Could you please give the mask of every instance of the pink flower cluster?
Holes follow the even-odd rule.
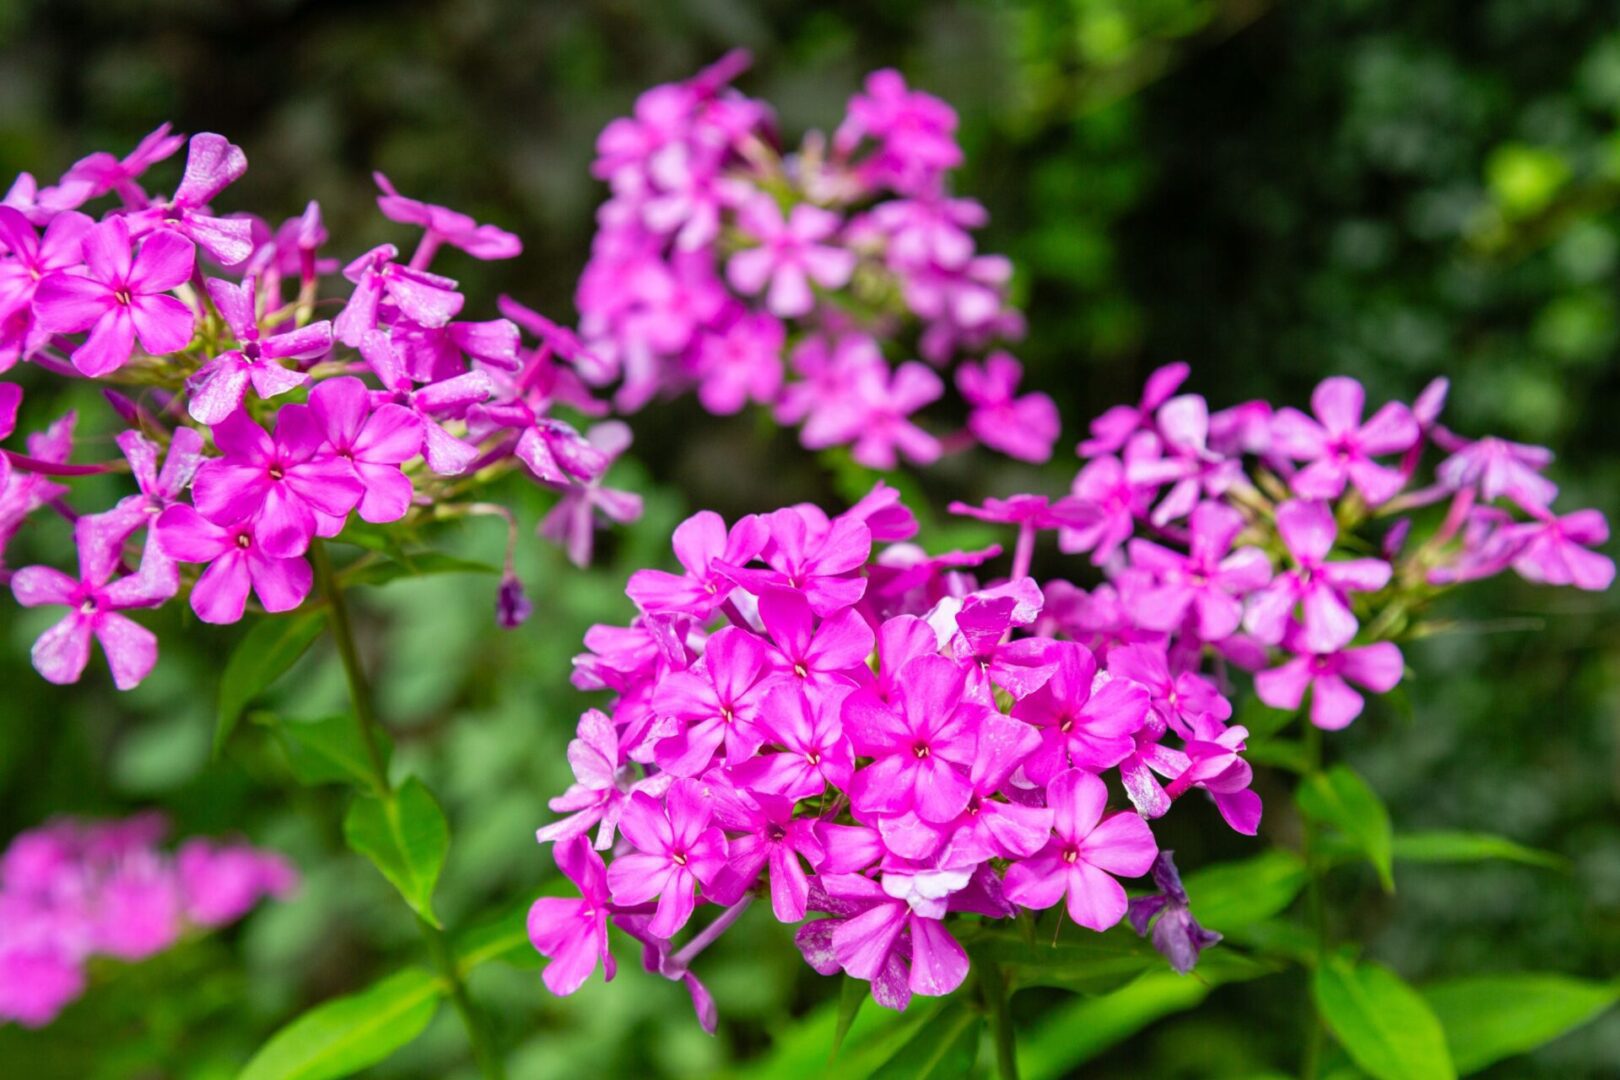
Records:
[[[1155,371],[1139,405],[1115,407],[1096,420],[1078,452],[1086,459],[1067,496],[1041,509],[1035,527],[1056,528],[1059,548],[1089,555],[1108,580],[1088,593],[1068,585],[1048,587],[1049,610],[1063,609],[1063,629],[1085,642],[1124,637],[1163,642],[1175,673],[1195,670],[1204,656],[1255,673],[1255,693],[1272,708],[1297,709],[1308,696],[1311,721],[1326,729],[1344,728],[1363,710],[1361,689],[1387,693],[1402,677],[1403,659],[1396,640],[1411,635],[1421,608],[1449,586],[1511,569],[1534,582],[1602,591],[1614,580],[1614,561],[1589,547],[1607,542],[1607,523],[1595,509],[1558,515],[1550,508],[1558,488],[1540,472],[1552,461],[1549,451],[1496,438],[1466,439],[1439,423],[1448,385],[1437,380],[1411,405],[1390,401],[1367,415],[1365,391],[1353,378],[1328,377],[1312,393],[1310,414],[1256,400],[1212,413],[1201,395],[1177,393],[1189,372],[1184,364]]]
[[[513,300],[500,298],[505,319],[462,321],[465,298],[456,281],[427,269],[444,246],[480,259],[507,259],[522,252],[516,236],[449,209],[404,197],[379,173],[379,207],[387,219],[422,230],[410,259],[386,243],[341,267],[352,288],[334,320],[313,319],[339,263],[321,255],[328,239],[317,204],[275,229],[251,214],[216,216],[208,206],[246,171],[243,151],[215,133],[191,138],[183,176],[172,196],[149,197],[139,182],[146,170],[187,144],[164,125],[121,160],[102,152],[83,159],[50,188],[23,174],[0,202],[0,375],[24,361],[66,378],[89,378],[140,388],[138,399],[108,389],[106,396],[124,427],[115,440],[125,460],[71,465],[73,415],[29,438],[26,452],[0,448],[0,551],[30,512],[47,506],[75,523],[78,575],[43,566],[1,572],[21,605],[61,605],[66,613],[34,646],[35,667],[51,682],[77,681],[98,639],[120,689],[139,684],[156,661],[156,638],[123,612],[162,604],[185,587],[197,617],[212,624],[236,622],[253,595],[267,613],[296,609],[310,593],[313,570],[304,556],[314,538],[338,536],[354,518],[371,526],[466,511],[449,503],[468,486],[465,478],[521,467],[563,496],[541,530],[584,563],[598,522],[635,520],[640,498],[601,486],[606,469],[630,442],[627,428],[609,421],[582,435],[552,412],[559,405],[596,417],[606,409],[587,393],[575,365],[585,354],[571,334]],[[128,470],[139,489],[108,510],[81,516],[62,501],[68,490],[49,478]],[[0,381],[0,441],[12,435],[22,395],[19,385]],[[97,221],[78,208],[109,194],[118,199]],[[539,341],[525,347],[519,325]]]
[[[972,410],[966,430],[944,441],[915,422],[913,416],[945,393],[940,371],[962,354],[1022,334],[1022,319],[1006,302],[1011,265],[1004,257],[977,253],[971,232],[987,223],[983,206],[948,193],[948,173],[962,162],[953,109],[887,70],[872,73],[830,140],[813,132],[792,155],[780,152],[769,106],[727,87],[748,60],[736,52],[689,81],[655,87],[638,98],[633,116],[616,120],[601,133],[594,170],[612,188],[577,295],[582,334],[595,362],[581,372],[596,385],[620,380],[615,399],[622,410],[636,410],[656,395],[695,386],[700,403],[712,413],[733,414],[750,402],[768,406],[782,424],[797,425],[806,448],[851,445],[855,460],[876,469],[892,468],[900,458],[927,465],[949,445],[980,443],[1024,460],[1045,461],[1060,430],[1056,407],[1044,393],[1017,394],[1021,365],[1003,351],[956,367],[956,385]],[[926,362],[885,355],[885,347],[913,319],[922,326],[916,347]]]
[[[1230,705],[1213,682],[1188,672],[1173,680],[1162,641],[1077,640],[1054,632],[1062,618],[1018,555],[1010,578],[982,585],[970,572],[1001,549],[928,556],[912,543],[917,523],[893,490],[882,487],[835,519],[806,504],[726,524],[706,511],[682,523],[673,541],[683,574],[639,570],[627,587],[643,614],[628,627],[595,627],[576,666],[576,685],[617,693],[610,712],[588,711],[568,752],[577,783],[550,805],[568,817],[539,831],[584,899],[541,899],[529,918],[533,944],[553,960],[544,980],[558,994],[574,991],[601,960],[610,976],[609,920],[645,943],[648,967],[687,983],[707,1025],[714,1008],[688,964],[758,891],[767,891],[777,920],[802,924],[796,940],[812,968],[870,981],[876,1001],[902,1009],[913,994],[944,995],[963,982],[969,961],[947,917],[964,912],[995,920],[1062,904],[1076,923],[1101,932],[1128,913],[1124,880],[1148,874],[1159,852],[1148,820],[1194,789],[1206,793],[1233,829],[1253,835],[1261,812]],[[680,951],[670,945],[701,901],[728,909]]]
[[[161,815],[145,814],[119,821],[59,820],[15,837],[0,859],[0,1022],[13,1021],[35,1028],[49,1023],[87,988],[87,963],[96,955],[137,962],[171,947],[187,933],[223,926],[241,918],[265,897],[286,898],[298,884],[298,874],[283,857],[241,844],[190,838],[171,854],[158,848],[168,828]]]

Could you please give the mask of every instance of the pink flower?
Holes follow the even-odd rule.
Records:
[[[699,776],[722,747],[727,763],[740,763],[753,755],[762,741],[754,722],[771,678],[767,648],[759,638],[737,627],[727,627],[712,634],[705,646],[703,659],[690,670],[672,673],[655,688],[651,704],[655,715],[673,722],[674,730],[655,745],[655,759],[661,768],[680,776]]]
[[[1312,652],[1327,653],[1336,651],[1351,640],[1359,626],[1346,601],[1349,591],[1375,591],[1388,583],[1392,572],[1389,564],[1378,559],[1366,558],[1327,562],[1338,532],[1332,512],[1324,503],[1294,500],[1281,504],[1276,511],[1277,529],[1297,568],[1283,572],[1253,596],[1245,621],[1246,628],[1264,643],[1280,642],[1297,605],[1303,610],[1303,647]]]
[[[927,915],[917,911],[904,900],[888,894],[884,884],[856,874],[821,874],[818,879],[825,891],[811,899],[814,906],[831,911],[836,917],[805,924],[794,937],[809,966],[825,975],[841,971],[870,983],[874,1000],[886,1007],[903,1011],[913,994],[942,997],[962,985],[969,967],[967,954],[942,922],[943,906]]]
[[[250,517],[225,526],[218,525],[184,504],[166,508],[156,523],[158,546],[171,558],[184,562],[209,563],[191,592],[191,609],[206,623],[229,624],[241,620],[250,588],[267,612],[277,613],[297,608],[307,596],[312,584],[312,570],[302,557],[278,557],[266,551],[261,540],[262,522]]]
[[[1127,465],[1136,456],[1128,446],[1125,461],[1111,455],[1094,458],[1083,466],[1071,485],[1071,493],[1079,504],[1072,516],[1075,522],[1059,532],[1059,548],[1066,553],[1092,552],[1092,564],[1101,565],[1132,535],[1137,518],[1145,516],[1151,499],[1152,489],[1139,486],[1129,477]]]
[[[1476,488],[1480,497],[1487,501],[1506,496],[1525,506],[1548,507],[1557,494],[1557,486],[1540,474],[1553,460],[1551,451],[1494,437],[1487,437],[1462,445],[1436,468],[1436,478],[1453,491],[1469,487]]]
[[[1131,539],[1128,550],[1132,566],[1152,575],[1153,586],[1127,596],[1131,610],[1144,628],[1170,631],[1179,627],[1190,609],[1193,613],[1198,634],[1204,641],[1218,641],[1235,633],[1242,619],[1242,597],[1268,583],[1272,574],[1269,559],[1258,547],[1246,547],[1233,551],[1232,546],[1244,523],[1240,513],[1221,503],[1203,502],[1190,515],[1190,552],[1183,556],[1147,539]]]
[[[1178,362],[1159,368],[1149,376],[1140,403],[1135,406],[1119,405],[1111,408],[1090,423],[1091,437],[1078,445],[1077,452],[1083,459],[1113,453],[1124,447],[1133,434],[1151,425],[1152,417],[1159,407],[1170,398],[1191,373],[1188,364]]]
[[[487,372],[475,370],[414,389],[396,348],[384,332],[373,330],[365,334],[360,344],[360,353],[386,388],[373,396],[376,403],[391,403],[416,414],[421,426],[423,456],[431,470],[441,475],[460,475],[479,457],[478,447],[451,434],[443,426],[439,418],[463,415],[472,406],[489,398],[494,390],[494,383]],[[530,448],[520,441],[516,452],[533,470],[535,466]]]
[[[411,260],[414,268],[426,267],[439,243],[448,243],[481,260],[507,259],[522,254],[522,243],[518,237],[493,225],[481,225],[469,216],[442,206],[422,202],[399,195],[387,177],[380,172],[373,172],[373,178],[383,193],[376,201],[385,217],[397,222],[419,226],[425,230],[422,244],[425,255],[420,252]]]
[[[38,236],[24,215],[12,207],[0,206],[0,248],[10,253],[10,259],[0,260],[0,371],[4,371],[19,358],[30,355],[48,338],[48,333],[33,315],[32,305],[41,280],[57,271],[65,271],[79,266],[83,260],[82,240],[93,224],[92,219],[81,213],[67,211],[53,217],[42,236]]]
[[[607,982],[616,975],[616,963],[609,949],[607,922],[609,911],[608,872],[599,856],[581,835],[557,843],[553,853],[557,866],[582,894],[579,900],[543,897],[532,904],[527,919],[528,936],[535,949],[552,961],[541,976],[545,984],[554,994],[567,995],[576,991],[594,972],[600,961]]]
[[[723,567],[742,566],[757,556],[771,536],[764,521],[755,515],[744,516],[728,531],[723,518],[711,511],[701,511],[679,524],[673,534],[674,553],[685,572],[682,576],[651,569],[637,570],[629,579],[626,592],[644,611],[681,612],[705,619],[737,586],[725,573]]]
[[[345,377],[323,381],[310,394],[309,409],[333,455],[349,462],[364,491],[356,507],[361,520],[377,524],[400,520],[409,509],[413,493],[412,481],[401,472],[400,465],[418,455],[423,441],[423,425],[417,414],[399,405],[386,402],[371,408],[371,393],[358,378]]]
[[[840,154],[849,155],[863,138],[880,142],[880,152],[867,168],[870,183],[888,183],[905,194],[925,194],[932,189],[940,173],[960,165],[963,154],[954,137],[958,119],[953,109],[935,96],[909,89],[900,72],[885,68],[867,75],[864,93],[853,95],[848,106],[848,113],[834,135],[834,147]]]
[[[754,723],[766,744],[780,748],[777,752],[761,753],[727,769],[734,782],[751,791],[797,799],[811,798],[820,795],[828,786],[847,791],[853,776],[853,756],[849,740],[844,736],[840,716],[843,698],[836,696],[817,703],[810,700],[800,686],[782,683],[767,693]]]
[[[127,207],[145,209],[149,197],[136,181],[151,166],[172,156],[186,142],[183,135],[171,134],[171,125],[165,122],[142,139],[135,149],[122,159],[103,151],[90,154],[76,162],[63,177],[64,182],[81,182],[89,186],[85,201],[115,191]]]
[[[333,454],[314,414],[308,406],[286,406],[279,411],[274,439],[239,410],[213,427],[214,441],[225,457],[208,461],[199,469],[193,484],[193,499],[199,513],[217,525],[231,526],[252,519],[253,548],[277,560],[302,556],[322,521],[334,521],[341,529],[341,520],[361,499],[366,490],[350,461]],[[324,527],[322,535],[335,535],[337,529]]]
[[[19,569],[11,580],[12,593],[21,606],[63,605],[68,613],[39,637],[32,650],[33,667],[48,681],[61,685],[77,682],[88,662],[92,637],[101,643],[118,690],[129,690],[141,682],[157,661],[157,636],[119,612],[130,609],[157,606],[175,594],[178,584],[173,565],[154,546],[148,545],[139,572],[111,580],[118,563],[118,554],[94,543],[83,518],[76,532],[80,559],[80,578],[76,580],[51,567],[32,566]]]
[[[1397,402],[1388,403],[1363,425],[1364,391],[1359,382],[1347,377],[1330,377],[1318,385],[1311,398],[1315,420],[1292,408],[1279,409],[1272,419],[1272,449],[1288,458],[1312,462],[1292,478],[1293,491],[1308,499],[1334,499],[1342,493],[1348,480],[1371,506],[1386,502],[1404,486],[1405,480],[1398,470],[1373,462],[1375,456],[1402,453],[1420,438],[1419,426],[1408,408]]]
[[[1536,514],[1538,520],[1506,527],[1503,531],[1507,542],[1520,548],[1511,566],[1528,581],[1558,585],[1573,585],[1584,590],[1599,591],[1607,589],[1615,578],[1615,565],[1611,558],[1585,548],[1608,542],[1609,530],[1605,518],[1597,510],[1580,510],[1559,518],[1544,510]]]
[[[243,151],[218,134],[201,133],[192,137],[182,182],[169,202],[131,215],[139,234],[161,229],[188,238],[201,247],[223,266],[233,266],[246,260],[253,252],[252,221],[241,217],[216,217],[204,212],[212,198],[246,172],[247,162]]]
[[[584,567],[589,565],[598,516],[608,521],[629,525],[641,516],[643,504],[640,494],[604,487],[602,481],[607,466],[625,452],[632,442],[629,426],[617,420],[594,425],[586,434],[586,441],[605,458],[601,473],[586,482],[570,485],[541,523],[539,534],[563,546],[575,566]]]
[[[1166,726],[1184,737],[1190,737],[1197,722],[1205,717],[1224,722],[1233,714],[1231,704],[1209,679],[1192,671],[1181,671],[1173,677],[1165,649],[1159,645],[1131,644],[1112,649],[1108,655],[1109,675],[1138,685],[1149,693],[1151,721],[1161,735]]]
[[[794,817],[794,800],[760,792],[742,792],[720,784],[709,788],[716,819],[731,836],[727,843],[727,889],[716,901],[730,904],[751,888],[768,865],[772,911],[779,922],[790,923],[804,919],[810,886],[801,861],[801,857],[813,867],[820,865],[825,853],[812,818]]]
[[[204,839],[192,839],[181,845],[175,860],[186,920],[204,926],[219,926],[235,922],[267,896],[284,899],[298,884],[298,873],[282,856],[263,852],[243,844],[217,844]]]
[[[73,364],[88,377],[104,376],[127,364],[137,339],[146,353],[159,357],[182,349],[190,342],[196,315],[176,297],[165,295],[191,278],[196,250],[187,239],[166,231],[148,236],[132,259],[129,229],[125,219],[116,216],[89,229],[84,236],[85,274],[57,269],[41,281],[33,299],[35,317],[43,328],[58,334],[90,330],[87,340],[72,353]]]
[[[761,519],[768,529],[769,542],[761,553],[770,570],[746,569],[727,562],[719,568],[729,579],[758,596],[771,587],[802,591],[815,614],[825,617],[857,603],[864,594],[866,583],[857,573],[871,553],[871,531],[864,522],[846,516],[829,521],[817,507],[801,506],[778,510]]]
[[[1039,728],[1040,745],[1025,762],[1024,771],[1035,784],[1045,784],[1072,765],[1096,771],[1116,765],[1132,752],[1134,745],[1131,735],[1141,726],[1149,708],[1148,695],[1143,688],[1125,679],[1098,680],[1097,663],[1091,651],[1074,642],[1057,642],[1052,646],[1058,664],[1048,680],[1038,689],[1014,705],[1011,716]]]
[[[739,225],[745,233],[759,241],[759,246],[747,248],[732,256],[727,266],[727,278],[738,291],[754,296],[768,289],[766,303],[772,313],[784,319],[807,315],[815,303],[810,281],[826,289],[837,289],[848,283],[857,262],[853,251],[821,242],[837,232],[841,222],[837,215],[804,202],[793,207],[787,219],[772,196],[761,193],[749,201],[740,212]]]
[[[1238,755],[1244,750],[1247,731],[1243,726],[1224,727],[1218,720],[1202,717],[1194,725],[1194,737],[1187,742],[1184,752],[1189,764],[1170,784],[1167,793],[1173,800],[1194,786],[1205,789],[1228,825],[1243,835],[1256,835],[1262,812],[1261,800],[1249,787],[1252,781],[1252,767]]]
[[[943,823],[955,818],[967,807],[972,791],[966,772],[973,760],[977,728],[988,710],[984,705],[964,699],[965,672],[954,663],[940,656],[922,656],[910,661],[899,671],[894,702],[885,704],[872,689],[858,690],[845,699],[841,719],[857,754],[875,759],[871,765],[855,773],[849,794],[857,812],[899,816],[913,810],[924,822]]]
[[[349,347],[359,347],[368,333],[377,328],[380,306],[385,297],[395,305],[400,313],[422,326],[441,327],[459,313],[464,301],[454,280],[395,263],[399,250],[389,243],[372,249],[354,260],[342,272],[356,287],[344,309],[333,322],[334,335]]]
[[[1398,647],[1388,641],[1326,654],[1311,653],[1295,656],[1279,667],[1260,672],[1255,677],[1255,691],[1260,700],[1273,708],[1295,710],[1300,707],[1307,689],[1312,693],[1310,719],[1319,729],[1336,730],[1346,727],[1361,713],[1364,703],[1362,696],[1348,685],[1351,681],[1378,693],[1386,693],[1397,685],[1402,675],[1403,659]]]
[[[1049,459],[1061,427],[1056,403],[1045,393],[1030,393],[1018,398],[1016,391],[1022,372],[1021,365],[1007,353],[997,352],[990,355],[982,366],[966,362],[958,367],[955,376],[957,387],[972,409],[968,422],[969,429],[981,444],[1021,460],[1042,464]]]
[[[659,798],[667,788],[672,778],[665,774],[636,781],[622,756],[618,732],[612,721],[599,710],[591,709],[581,715],[575,738],[568,744],[567,757],[576,780],[565,792],[548,803],[550,810],[570,816],[536,831],[540,843],[560,841],[587,833],[594,826],[598,826],[595,847],[604,850],[611,848],[622,809],[631,792],[640,790]]]
[[[907,361],[891,372],[886,365],[865,365],[856,371],[850,388],[851,404],[855,416],[853,456],[857,462],[873,469],[890,470],[896,467],[901,456],[919,465],[931,464],[940,457],[942,450],[938,440],[911,421],[909,416],[943,395],[943,382],[927,365],[914,361]],[[812,439],[812,430],[808,425],[802,436],[807,447],[814,449],[820,448]]]
[[[769,663],[786,676],[799,682],[814,699],[822,700],[838,689],[850,687],[870,675],[865,663],[875,644],[874,634],[864,618],[850,607],[829,616],[817,625],[809,602],[802,592],[772,587],[759,596],[759,616],[775,649]]]
[[[706,410],[723,415],[737,413],[750,400],[767,404],[775,399],[782,383],[782,354],[785,331],[782,323],[769,315],[761,313],[740,318],[722,333],[704,335],[698,351],[699,399]]]
[[[239,344],[209,361],[192,378],[188,412],[195,421],[209,425],[218,424],[241,407],[249,382],[260,399],[269,399],[308,382],[309,375],[280,365],[279,360],[308,360],[323,356],[332,349],[332,324],[324,320],[268,337],[261,336],[257,311],[258,283],[252,277],[238,285],[218,279],[206,280],[207,293]]]
[[[1053,836],[1038,854],[1009,866],[1005,879],[1006,896],[1013,902],[1037,910],[1051,907],[1066,896],[1069,915],[1080,925],[1100,932],[1117,924],[1127,913],[1127,896],[1114,875],[1136,877],[1149,872],[1159,851],[1151,830],[1140,816],[1130,810],[1104,816],[1108,793],[1103,781],[1091,773],[1071,768],[1052,777],[1047,786],[1047,803],[1053,813]]]
[[[614,904],[636,905],[658,898],[657,910],[648,930],[660,938],[672,938],[688,920],[694,908],[694,887],[714,883],[727,865],[727,843],[721,830],[711,824],[712,809],[700,783],[684,778],[671,785],[662,806],[643,791],[632,794],[620,820],[620,830],[635,850],[616,858],[606,873]]]

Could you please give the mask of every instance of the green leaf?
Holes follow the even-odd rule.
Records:
[[[1421,990],[1441,1023],[1458,1071],[1465,1076],[1514,1055],[1529,1052],[1592,1020],[1620,1001],[1620,983],[1596,983],[1555,974],[1515,973],[1461,978],[1434,984]]]
[[[1486,833],[1441,830],[1399,835],[1393,839],[1393,855],[1398,860],[1421,862],[1467,862],[1491,860],[1507,860],[1557,870],[1569,869],[1568,860],[1554,853],[1524,846],[1506,838]]]
[[[414,776],[386,798],[358,794],[344,820],[345,839],[352,849],[367,857],[398,890],[413,910],[435,926],[441,925],[432,909],[432,895],[447,853],[450,839],[447,821],[430,791]]]
[[[244,636],[227,661],[220,685],[217,720],[213,748],[216,755],[222,750],[247,706],[298,660],[320,634],[324,626],[325,612],[320,609],[284,617],[271,617],[261,620]]]
[[[828,1057],[829,1064],[835,1061],[852,1024],[866,1000],[870,997],[870,984],[845,974],[841,978],[837,1020]]]
[[[1268,919],[1286,910],[1306,884],[1307,876],[1303,860],[1291,851],[1275,849],[1245,860],[1211,865],[1188,874],[1183,881],[1193,913],[1202,926],[1225,933]]]
[[[1325,772],[1307,778],[1300,788],[1297,797],[1300,808],[1309,818],[1337,829],[1367,857],[1374,867],[1386,892],[1394,891],[1392,867],[1392,829],[1387,811],[1378,797],[1360,776],[1346,765],[1336,765]]]
[[[949,1003],[929,1022],[916,1031],[908,1041],[872,1075],[872,1080],[943,1080],[970,1076],[975,1061],[984,1020],[982,1015],[967,1008],[963,1003],[954,1001]]]
[[[527,930],[527,917],[530,904],[526,903],[492,917],[457,935],[454,947],[458,968],[463,975],[473,969],[486,963],[496,962],[520,969],[533,969],[541,967],[541,958],[530,941]]]
[[[376,781],[369,756],[355,719],[347,713],[313,720],[281,719],[274,722],[274,731],[285,752],[293,775],[303,784],[346,783],[365,788],[373,788]],[[391,750],[386,734],[378,732],[379,746],[385,769]]]
[[[402,578],[457,573],[471,573],[493,575],[501,573],[498,567],[480,561],[465,559],[433,551],[423,551],[403,555],[398,559],[370,562],[357,566],[343,575],[343,585],[382,585]]]
[[[238,1080],[328,1080],[349,1075],[379,1063],[417,1037],[430,1022],[446,989],[442,982],[424,970],[408,968],[360,992],[328,1001],[297,1018],[272,1037],[239,1074]]]
[[[1449,1080],[1456,1075],[1439,1020],[1421,996],[1389,969],[1377,964],[1358,964],[1341,956],[1321,965],[1313,975],[1312,990],[1320,1015],[1358,1066],[1381,1080]]]
[[[1045,986],[1092,994],[1110,991],[1149,969],[1163,964],[1163,959],[1143,940],[1122,925],[1100,935],[1070,925],[1062,927],[1073,936],[1052,945],[1050,932],[1030,942],[1014,928],[994,928],[964,942],[975,963],[999,963],[1006,969],[1010,981],[1018,987]]]

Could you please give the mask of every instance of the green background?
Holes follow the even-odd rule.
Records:
[[[467,287],[471,317],[492,317],[496,291],[566,318],[603,190],[587,174],[595,133],[649,84],[684,76],[735,44],[757,54],[741,88],[774,104],[787,137],[834,126],[865,71],[887,64],[957,106],[968,159],[956,186],[991,209],[982,247],[1012,255],[1031,333],[1017,351],[1066,417],[1056,462],[1038,471],[976,453],[949,461],[919,480],[930,501],[1065,487],[1085,419],[1136,393],[1147,370],[1174,359],[1193,363],[1192,387],[1220,406],[1258,395],[1299,404],[1320,377],[1341,371],[1367,380],[1372,400],[1414,396],[1433,375],[1451,376],[1450,426],[1554,446],[1563,506],[1619,510],[1620,21],[1612,4],[1592,2],[1081,0],[1048,3],[394,2],[15,0],[0,6],[0,176],[26,168],[48,180],[92,148],[123,151],[159,122],[224,133],[247,150],[251,170],[216,206],[289,216],[317,197],[343,256],[403,232],[375,213],[369,170],[384,169],[403,192],[460,208],[522,234],[528,251],[512,263],[443,262]],[[28,669],[27,647],[48,619],[0,602],[0,836],[59,813],[114,814],[158,804],[184,832],[239,832],[292,854],[308,879],[299,898],[140,968],[99,968],[96,989],[42,1034],[0,1029],[0,1060],[30,1076],[227,1076],[274,1029],[306,1005],[366,985],[418,954],[413,926],[386,882],[342,847],[339,792],[295,787],[265,732],[247,724],[218,765],[208,761],[218,671],[243,629],[204,629],[174,607],[149,621],[163,636],[159,669],[136,693],[115,694],[97,660],[81,686],[53,689]],[[1605,978],[1620,969],[1620,633],[1614,596],[1534,589],[1516,580],[1488,583],[1446,605],[1469,628],[1410,649],[1415,678],[1327,745],[1373,781],[1400,827],[1492,830],[1569,858],[1563,874],[1500,863],[1403,867],[1393,898],[1353,871],[1334,878],[1338,929],[1412,980],[1496,970],[1553,970]],[[668,530],[691,509],[749,512],[803,497],[837,501],[837,478],[757,416],[714,420],[683,399],[636,416],[637,446],[613,478],[647,495],[645,520],[603,540],[598,567],[581,574],[538,540],[525,541],[518,561],[537,613],[517,632],[493,627],[493,578],[431,577],[361,594],[363,643],[403,765],[423,776],[445,804],[455,835],[437,906],[454,923],[557,885],[550,858],[531,838],[568,773],[561,753],[585,700],[566,681],[585,626],[628,617],[621,582],[633,567],[666,563]],[[764,1055],[820,1037],[808,1021],[837,991],[803,966],[785,931],[756,910],[699,964],[723,1012],[718,1038],[697,1029],[679,987],[639,976],[632,949],[620,949],[622,981],[552,1000],[531,970],[481,969],[474,978],[519,1076],[765,1074]],[[1219,989],[1203,1005],[1095,1052],[1087,1076],[1244,1076],[1297,1061],[1303,985],[1283,976]],[[1614,1015],[1488,1076],[1604,1076],[1620,1061],[1620,1015]],[[314,717],[343,707],[342,675],[323,641],[266,703],[286,715]],[[450,1009],[376,1076],[469,1076],[462,1033]],[[1193,807],[1160,831],[1185,869],[1259,850]],[[41,517],[12,547],[8,563],[68,562],[65,530]],[[437,533],[446,549],[498,562],[500,525],[476,520]],[[1263,838],[1292,839],[1281,781],[1262,772]],[[534,523],[550,498],[517,479],[496,493]],[[68,403],[35,377],[24,420],[35,427]],[[107,453],[105,410],[82,395],[91,458]],[[1079,1066],[1080,1048],[1054,1039],[1048,1076]],[[1033,1022],[1063,1003],[1031,992],[1015,1004]],[[110,505],[117,486],[81,484],[76,506]],[[1043,551],[1040,571],[1083,578],[1089,570]]]

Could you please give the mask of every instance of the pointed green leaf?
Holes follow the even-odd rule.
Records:
[[[436,927],[440,924],[432,909],[432,895],[449,847],[448,823],[433,796],[419,780],[412,777],[386,799],[364,794],[356,797],[344,821],[344,837],[352,849],[367,857],[398,890],[413,910]]]
[[[1313,975],[1312,990],[1319,1014],[1357,1065],[1380,1080],[1450,1080],[1456,1075],[1441,1025],[1423,998],[1389,969],[1373,963],[1358,964],[1341,956],[1321,965]]]
[[[1186,875],[1184,882],[1192,912],[1202,926],[1225,933],[1268,919],[1286,910],[1306,884],[1307,876],[1303,860],[1295,853],[1279,848],[1248,859],[1206,866]]]
[[[1399,835],[1393,840],[1393,855],[1398,860],[1421,862],[1466,862],[1492,860],[1503,860],[1560,870],[1569,868],[1568,860],[1554,853],[1528,847],[1503,837],[1485,833],[1441,830]]]
[[[1300,788],[1297,797],[1302,812],[1315,821],[1336,828],[1367,857],[1376,870],[1385,891],[1393,891],[1392,855],[1392,829],[1387,811],[1378,797],[1360,776],[1346,765],[1336,765],[1325,772],[1307,778]]]
[[[845,974],[841,977],[840,994],[838,1006],[837,1020],[828,1057],[829,1063],[835,1061],[850,1028],[864,1003],[870,996],[870,984]]]
[[[959,1001],[951,1001],[930,1022],[924,1025],[872,1075],[872,1080],[953,1080],[971,1075],[976,1058],[984,1019],[982,1015],[969,1009]]]
[[[324,626],[325,611],[311,610],[289,616],[264,618],[244,636],[227,661],[220,685],[217,720],[213,748],[216,755],[222,750],[247,706],[298,660],[320,634]]]
[[[1465,1076],[1506,1058],[1529,1052],[1592,1020],[1620,1001],[1620,983],[1597,983],[1554,974],[1517,973],[1459,978],[1427,986],[1421,991],[1440,1021],[1458,1071]]]
[[[355,719],[351,715],[343,714],[314,720],[280,719],[274,723],[275,734],[285,753],[294,776],[303,784],[346,783],[365,788],[373,787],[375,780],[370,759]],[[391,749],[386,734],[378,732],[379,746],[385,768]]]
[[[238,1080],[327,1080],[347,1076],[379,1063],[417,1037],[430,1022],[445,991],[443,983],[424,970],[408,968],[358,993],[328,1001],[299,1017],[272,1037],[239,1074]]]

